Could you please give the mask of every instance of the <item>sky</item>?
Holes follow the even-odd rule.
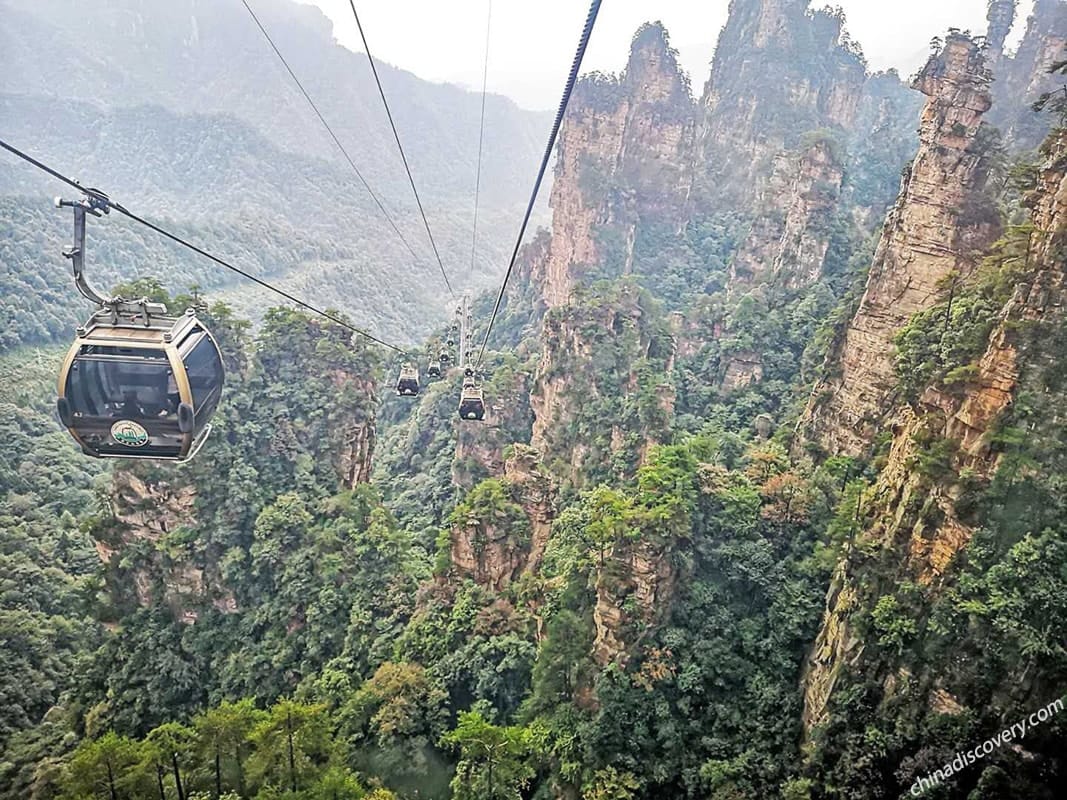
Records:
[[[489,47],[488,90],[508,96],[527,109],[555,109],[589,5],[584,0],[357,0],[356,5],[374,56],[431,81],[452,83],[481,90],[489,5],[492,1]],[[698,94],[711,71],[709,67],[719,32],[726,18],[729,0],[604,0],[582,71],[618,72],[624,67],[632,34],[644,21],[663,21]],[[925,63],[931,39],[952,27],[984,33],[987,0],[833,0],[846,11],[848,33],[861,44],[873,70],[895,67],[906,76]],[[342,45],[362,51],[348,0],[297,0],[321,8],[334,22],[334,35]],[[1020,37],[1033,0],[1023,0],[1009,46]],[[824,7],[827,3],[814,0],[812,7]]]

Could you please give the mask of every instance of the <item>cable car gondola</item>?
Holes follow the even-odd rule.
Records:
[[[412,364],[406,364],[402,366],[396,387],[396,391],[399,396],[412,397],[417,396],[420,391],[418,368]]]
[[[225,375],[219,346],[192,308],[180,317],[169,316],[163,303],[105,297],[91,287],[84,275],[85,215],[109,211],[106,199],[91,193],[85,200],[73,202],[57,200],[57,207],[72,207],[75,213],[75,245],[63,254],[71,260],[78,290],[100,307],[78,332],[62,368],[58,383],[57,411],[61,420],[86,454],[102,458],[131,458],[165,460],[186,460],[196,454],[210,432],[210,420],[221,398]]]
[[[459,415],[463,420],[472,421],[480,421],[484,419],[485,409],[483,390],[475,381],[472,375],[468,371],[468,375],[465,380],[461,392],[459,408]]]
[[[428,363],[427,368],[427,374],[429,378],[434,379],[440,378],[442,375],[442,366],[440,362],[431,359]]]

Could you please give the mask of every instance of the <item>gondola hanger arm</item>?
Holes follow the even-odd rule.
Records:
[[[95,304],[111,312],[113,324],[117,322],[120,315],[125,314],[142,317],[145,327],[151,324],[151,317],[167,315],[167,309],[164,304],[149,301],[145,296],[135,301],[116,296],[110,297],[102,293],[89,282],[85,270],[86,215],[99,217],[110,212],[111,203],[107,196],[97,190],[87,189],[84,197],[79,200],[65,200],[56,196],[55,202],[56,208],[71,208],[74,212],[74,244],[63,249],[63,255],[70,260],[76,287],[82,295]]]

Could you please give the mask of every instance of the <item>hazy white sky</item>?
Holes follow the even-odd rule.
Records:
[[[355,0],[374,56],[430,80],[480,88],[486,19],[490,0]],[[587,0],[493,0],[489,74],[489,90],[510,96],[523,107],[555,108],[588,7]],[[812,6],[839,5],[846,10],[850,35],[860,42],[873,70],[897,67],[905,76],[919,67],[927,57],[929,40],[953,27],[984,33],[987,0],[836,0],[832,3],[813,0]],[[631,36],[642,21],[663,20],[698,95],[706,79],[717,36],[727,14],[728,0],[604,0],[584,68],[616,72],[624,66]],[[343,44],[357,50],[358,37],[348,0],[298,0],[318,6],[334,21],[335,36]],[[1034,0],[1022,0],[1013,40],[1019,37]]]

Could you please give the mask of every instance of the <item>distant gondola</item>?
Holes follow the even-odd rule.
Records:
[[[413,397],[418,395],[420,391],[419,376],[418,370],[416,366],[412,364],[405,364],[401,369],[396,387],[396,391],[399,396]]]
[[[459,407],[459,415],[463,420],[474,421],[480,421],[484,419],[485,413],[484,397],[482,388],[474,381],[473,377],[468,376],[462,388]]]

